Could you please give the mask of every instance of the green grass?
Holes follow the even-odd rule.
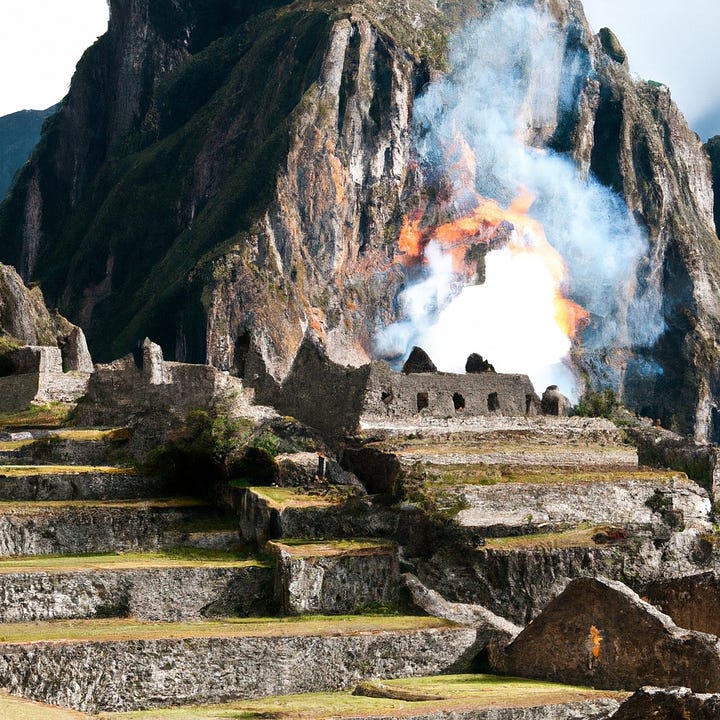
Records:
[[[224,551],[189,548],[180,548],[167,551],[143,553],[133,552],[123,553],[61,556],[57,555],[20,558],[0,559],[0,573],[25,573],[38,572],[57,573],[78,572],[96,570],[123,570],[161,568],[219,567],[270,567],[269,561],[245,554]]]
[[[488,708],[520,708],[607,698],[625,699],[628,694],[545,682],[485,675],[459,675],[383,681],[383,685],[415,693],[440,696],[445,699],[437,701],[411,702],[354,696],[350,692],[330,693],[317,693],[251,700],[243,700],[221,705],[193,708],[179,708],[141,712],[100,714],[101,718],[119,720],[215,720],[219,719],[250,720],[270,719],[277,720],[326,720],[360,716],[368,718],[391,715],[396,718],[413,717],[421,713],[446,712]]]
[[[165,623],[142,622],[121,618],[86,620],[69,620],[29,623],[9,623],[0,625],[0,643],[23,643],[49,641],[56,642],[99,642],[145,640],[165,638],[170,639],[224,637],[254,637],[333,636],[387,632],[405,633],[427,629],[457,629],[452,623],[435,618],[416,616],[368,615],[327,616],[309,616],[286,618],[235,618],[218,621],[204,621]]]
[[[592,539],[595,534],[608,528],[606,527],[593,527],[581,526],[574,529],[562,532],[534,534],[529,535],[495,538],[486,538],[484,544],[480,550],[508,550],[506,551],[533,549],[557,549],[583,547],[595,547],[599,546]]]

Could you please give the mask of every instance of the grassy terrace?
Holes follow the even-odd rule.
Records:
[[[202,708],[180,708],[142,712],[101,714],[100,718],[107,720],[216,720],[220,719],[247,720],[270,718],[274,720],[325,720],[354,717],[411,717],[426,713],[498,708],[524,708],[548,704],[557,704],[604,698],[624,699],[627,694],[528,680],[484,675],[460,675],[383,681],[383,686],[397,690],[443,698],[418,702],[353,696],[350,692],[336,693],[319,693],[242,701]]]
[[[374,555],[386,553],[395,550],[395,543],[377,540],[361,540],[363,539],[325,541],[319,542],[300,539],[284,539],[269,542],[270,547],[280,548],[291,555],[301,557],[339,556],[346,555]]]
[[[598,534],[608,533],[607,525],[599,527],[580,527],[564,532],[535,534],[529,535],[494,538],[486,538],[484,544],[479,550],[496,550],[503,551],[549,549],[584,548],[598,546],[593,537]]]
[[[361,615],[343,616],[314,616],[279,618],[232,618],[219,621],[206,620],[202,621],[168,623],[142,622],[124,618],[114,619],[69,620],[27,623],[9,623],[0,625],[0,643],[61,642],[98,642],[167,639],[267,637],[320,636],[333,636],[390,632],[405,633],[427,629],[455,630],[459,627],[440,619],[422,616]]]
[[[53,439],[66,440],[80,442],[96,442],[100,441],[119,442],[128,440],[130,436],[129,430],[125,428],[95,429],[90,428],[84,429],[74,429],[70,429],[50,430],[46,436],[37,438],[13,441],[0,441],[0,452],[7,452],[19,449],[33,444],[37,442],[52,441]]]
[[[73,408],[72,404],[52,403],[44,406],[31,406],[28,410],[12,413],[0,414],[0,430],[11,428],[59,428],[66,422]]]
[[[185,548],[178,548],[167,551],[140,553],[135,552],[70,556],[34,556],[23,558],[0,559],[0,574],[44,572],[49,573],[65,573],[98,570],[124,570],[161,568],[208,567],[238,568],[245,567],[270,567],[269,560],[257,558],[250,555],[225,551]]]
[[[437,465],[430,463],[408,470],[408,475],[430,485],[444,486],[514,484],[571,484],[594,483],[615,483],[625,481],[668,483],[675,479],[688,480],[683,472],[648,469],[582,468],[577,469],[546,467],[526,467],[514,465],[468,465],[464,464],[450,465]]]
[[[91,500],[26,501],[0,501],[0,515],[32,515],[45,512],[69,508],[142,510],[147,509],[177,509],[208,507],[207,502],[196,498],[171,498],[169,499],[101,501]]]
[[[132,474],[137,474],[137,470],[129,467],[101,466],[65,465],[0,465],[0,480],[4,477],[17,477],[47,475],[78,474],[121,474],[125,475]]]
[[[277,487],[262,487],[254,486],[248,489],[258,497],[267,501],[270,507],[277,509],[281,509],[287,507],[325,507],[339,504],[341,498],[307,494],[293,488]]]

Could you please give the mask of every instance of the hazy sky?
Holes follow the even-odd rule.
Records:
[[[631,72],[643,78],[661,82],[669,86],[673,98],[685,115],[692,128],[703,138],[720,133],[720,44],[716,41],[720,26],[720,0],[593,0],[583,0],[586,14],[595,32],[605,25],[613,30],[628,54]]]
[[[606,25],[614,30],[629,55],[631,71],[643,78],[657,80],[667,85],[692,126],[703,138],[720,132],[720,45],[716,40],[720,19],[720,0],[584,0],[587,15],[595,31]],[[106,0],[0,0],[0,66],[1,70],[0,115],[28,108],[43,109],[60,100],[66,93],[75,65],[86,48],[105,31],[108,13]]]
[[[108,9],[106,0],[0,0],[0,116],[22,109],[45,109],[62,99],[66,93],[77,62],[86,48],[107,29]]]

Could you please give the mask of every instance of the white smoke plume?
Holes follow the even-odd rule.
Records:
[[[449,74],[431,85],[415,105],[415,150],[428,185],[445,178],[452,190],[451,207],[460,218],[477,192],[505,207],[524,190],[536,198],[528,214],[543,224],[549,243],[560,253],[567,267],[562,292],[589,312],[589,321],[582,335],[583,348],[593,350],[650,346],[663,330],[659,293],[652,281],[637,282],[639,264],[648,254],[647,240],[619,196],[590,177],[585,179],[570,159],[541,146],[557,126],[558,114],[577,104],[579,91],[592,69],[584,51],[566,52],[566,36],[551,16],[531,8],[505,5],[484,21],[471,24],[451,43]],[[528,253],[513,253],[506,248],[488,251],[485,284],[464,287],[440,245],[429,243],[421,276],[414,279],[400,297],[402,320],[381,330],[376,337],[376,354],[386,358],[406,356],[413,345],[423,346],[440,370],[462,373],[467,355],[477,351],[490,360],[499,372],[527,372],[538,390],[555,383],[568,395],[577,396],[569,358],[571,340],[559,329],[554,310],[555,287],[540,259]],[[474,187],[468,188],[468,169],[453,158],[453,146],[459,136],[473,152],[476,166],[469,175]]]

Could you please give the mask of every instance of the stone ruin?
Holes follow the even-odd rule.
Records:
[[[0,378],[0,412],[15,412],[26,408],[32,404],[45,404],[53,402],[75,402],[85,394],[93,369],[93,365],[82,330],[74,328],[73,332],[69,335],[63,347],[26,345],[7,352],[5,358],[13,372]]]
[[[259,401],[273,406],[280,412],[293,416],[330,437],[337,438],[353,433],[365,425],[394,423],[403,424],[509,416],[532,416],[542,414],[567,415],[570,403],[554,388],[552,402],[542,403],[527,375],[497,373],[481,356],[473,354],[469,360],[471,370],[465,374],[438,372],[428,355],[419,348],[414,348],[401,373],[393,371],[387,363],[380,360],[358,368],[343,367],[330,360],[322,344],[309,334],[303,342],[288,375],[281,384],[267,377],[254,381]],[[478,371],[479,367],[488,367],[487,371]]]

